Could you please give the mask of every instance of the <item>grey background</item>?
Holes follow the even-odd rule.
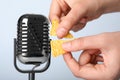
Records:
[[[19,17],[23,14],[28,13],[42,14],[46,16],[48,16],[51,0],[0,0],[0,80],[27,80],[27,74],[22,74],[15,70],[13,63],[13,38],[16,37],[17,21]],[[97,34],[105,32],[119,31],[120,29],[120,13],[114,13],[110,14],[104,15],[98,19],[94,21],[89,22],[84,29],[76,33],[73,33],[75,37],[79,37],[91,35]],[[46,72],[42,73],[36,75],[36,80],[79,80],[78,78],[74,77],[70,71],[67,67],[64,61],[62,56],[57,57],[59,58],[53,58],[52,56],[51,63],[51,64],[49,68]],[[75,52],[77,53],[73,53],[77,59],[80,54],[80,52]]]

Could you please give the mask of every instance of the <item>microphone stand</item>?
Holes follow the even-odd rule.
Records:
[[[31,80],[35,80],[35,73],[29,73],[28,79]]]

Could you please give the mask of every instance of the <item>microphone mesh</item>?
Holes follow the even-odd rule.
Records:
[[[49,28],[48,24],[49,24],[47,20],[44,16],[40,15],[24,15],[19,19],[18,24],[18,29],[17,33],[18,31],[17,38],[17,50],[18,54],[22,54],[22,56],[27,57],[38,57],[47,56],[50,52],[50,42],[49,35],[49,31],[48,27]],[[44,55],[42,52],[44,49]]]

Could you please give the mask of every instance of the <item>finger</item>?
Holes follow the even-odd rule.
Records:
[[[72,27],[72,29],[75,33],[76,32],[81,29],[86,25],[87,21],[87,19],[86,18],[82,18],[79,22]],[[60,18],[61,21],[65,19],[65,15]]]
[[[91,58],[90,63],[95,65],[96,63],[97,65],[96,56],[97,55],[92,55]]]
[[[81,53],[79,60],[80,65],[84,65],[90,63],[91,61],[92,56],[90,55],[97,54],[99,50],[95,49],[91,49],[93,50],[86,50]]]
[[[70,9],[69,4],[68,6],[68,2],[67,4],[64,0],[57,0],[57,2],[59,5],[63,13],[66,14]]]
[[[65,61],[68,66],[72,72],[75,76],[87,79],[92,79],[90,80],[101,78],[101,75],[104,71],[104,67],[105,69],[104,65],[96,64],[98,65],[87,64],[83,66],[80,66],[76,60],[72,57],[71,53],[67,53],[63,55]],[[95,75],[90,75],[93,74]]]
[[[68,42],[66,42],[62,45],[63,49],[69,52],[82,50],[91,49],[97,49],[101,48],[102,44],[101,41],[101,37],[100,39],[99,35],[93,35],[95,36],[91,36],[79,38]]]
[[[63,38],[64,36],[68,34],[68,33],[77,22],[83,17],[84,17],[85,13],[85,7],[83,10],[83,7],[79,5],[75,5],[65,17],[64,20],[61,21],[58,27],[57,31],[57,35],[59,38]],[[80,10],[80,11],[79,12],[79,10]]]
[[[100,63],[97,62],[103,62],[104,61],[103,57],[102,57],[98,55],[93,55],[92,54],[90,63],[95,65]]]
[[[72,29],[75,33],[76,32],[80,30],[85,27],[85,26],[87,22],[87,18],[82,18],[76,25],[72,27]]]
[[[74,27],[73,25],[72,31],[76,32],[80,30],[85,27],[86,23],[84,23],[78,22]]]
[[[67,53],[63,55],[65,61],[67,65],[72,72],[73,73],[75,73],[75,75],[78,74],[78,73],[80,69],[80,65],[78,63],[73,57],[71,53]]]
[[[93,80],[94,79],[98,79],[104,71],[103,71],[105,68],[104,64],[97,64],[98,61],[103,61],[102,56],[98,55],[100,54],[100,51],[95,49],[93,50],[85,50],[81,56],[81,59],[79,60],[83,61],[87,54],[88,57],[89,55],[89,61],[85,63],[81,63],[85,65],[80,65],[82,66],[79,73],[80,77],[83,78]],[[95,75],[90,75],[93,74]]]
[[[97,62],[104,62],[104,60],[102,56],[97,56],[96,59]]]
[[[58,22],[61,15],[61,10],[60,6],[57,2],[57,0],[52,0],[51,7],[50,8],[49,17],[50,21],[54,20],[58,20]]]

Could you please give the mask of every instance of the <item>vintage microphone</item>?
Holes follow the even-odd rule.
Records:
[[[27,14],[23,15],[19,18],[18,23],[17,34],[17,38],[14,39],[14,65],[16,69],[20,72],[25,73],[29,73],[29,80],[35,80],[35,73],[39,73],[43,72],[48,69],[49,65],[50,65],[51,51],[50,45],[49,32],[49,25],[48,27],[49,23],[48,20],[45,16],[41,15],[30,14]],[[18,67],[17,62],[19,61],[25,65],[33,65],[33,67],[29,70],[24,70]],[[38,67],[43,64],[45,64],[43,65],[45,66],[40,69],[36,69],[36,67]]]

